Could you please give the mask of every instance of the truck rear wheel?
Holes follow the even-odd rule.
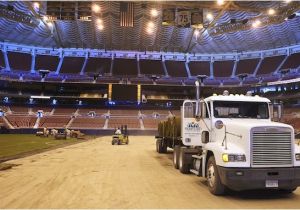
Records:
[[[167,141],[166,140],[162,140],[162,146],[161,144],[162,150],[161,149],[162,152],[160,153],[167,153]]]
[[[218,170],[216,165],[214,156],[211,156],[208,160],[207,165],[206,174],[208,185],[209,190],[212,194],[216,195],[220,195],[224,194],[225,190],[225,186],[221,183],[221,180],[219,176]]]
[[[179,161],[180,149],[180,145],[175,145],[173,151],[173,164],[176,169],[180,168],[179,167]]]
[[[196,149],[192,149],[184,147],[180,147],[179,157],[178,159],[179,169],[181,173],[185,174],[189,174],[192,166],[193,160],[192,156],[193,154],[197,154],[197,150]]]

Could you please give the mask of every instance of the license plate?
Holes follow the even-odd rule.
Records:
[[[266,180],[266,188],[278,188],[278,180]]]

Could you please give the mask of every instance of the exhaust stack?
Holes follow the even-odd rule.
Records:
[[[200,96],[200,86],[203,86],[203,82],[205,78],[206,80],[207,76],[205,75],[198,75],[197,78],[196,82],[195,80],[196,90],[196,98],[197,100],[195,114],[196,118],[199,118],[200,116],[200,112],[199,108],[200,98],[201,94]]]

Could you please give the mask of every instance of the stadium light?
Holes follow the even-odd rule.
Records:
[[[257,20],[252,23],[253,28],[257,28],[261,23],[261,21],[259,20]]]
[[[154,23],[151,21],[149,21],[147,25],[149,28],[153,28],[154,27]]]
[[[151,9],[151,11],[150,12],[152,17],[157,17],[158,15],[158,11],[155,9]]]
[[[206,18],[208,21],[212,21],[213,20],[213,16],[212,13],[207,13]]]
[[[104,29],[104,26],[101,24],[100,23],[97,27],[100,31]]]
[[[153,29],[154,28],[147,28],[146,30],[148,34],[152,34],[154,32]]]
[[[268,10],[268,15],[274,15],[275,14],[275,10],[271,8]]]
[[[49,27],[53,27],[53,23],[52,22],[48,22],[47,24]]]
[[[220,6],[222,6],[224,4],[224,0],[217,0],[217,4]]]
[[[50,99],[50,96],[36,96],[32,95],[31,97],[30,95],[30,98],[35,99]]]
[[[92,11],[96,13],[100,12],[100,6],[96,4],[95,3],[92,7]]]
[[[35,10],[39,10],[40,6],[41,5],[37,2],[35,2],[33,3],[33,7]]]
[[[99,18],[96,20],[97,24],[102,24],[103,22],[104,21],[100,18]]]

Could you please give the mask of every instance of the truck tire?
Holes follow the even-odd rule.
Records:
[[[221,180],[219,175],[218,170],[216,165],[214,156],[210,156],[207,163],[206,174],[208,185],[209,190],[212,194],[217,195],[223,195],[225,192],[225,187],[221,182]]]
[[[193,160],[192,156],[193,154],[197,154],[197,150],[196,149],[192,149],[184,147],[180,147],[179,157],[178,161],[179,167],[180,172],[184,174],[189,174],[192,167]]]
[[[162,139],[157,139],[156,143],[157,151],[158,153],[162,153],[163,149],[162,151]]]
[[[176,169],[180,168],[179,167],[179,161],[180,149],[180,145],[175,145],[173,151],[173,164]]]
[[[161,153],[167,153],[167,140],[162,139],[162,144],[161,142],[162,146],[161,144],[162,150],[161,148]]]

